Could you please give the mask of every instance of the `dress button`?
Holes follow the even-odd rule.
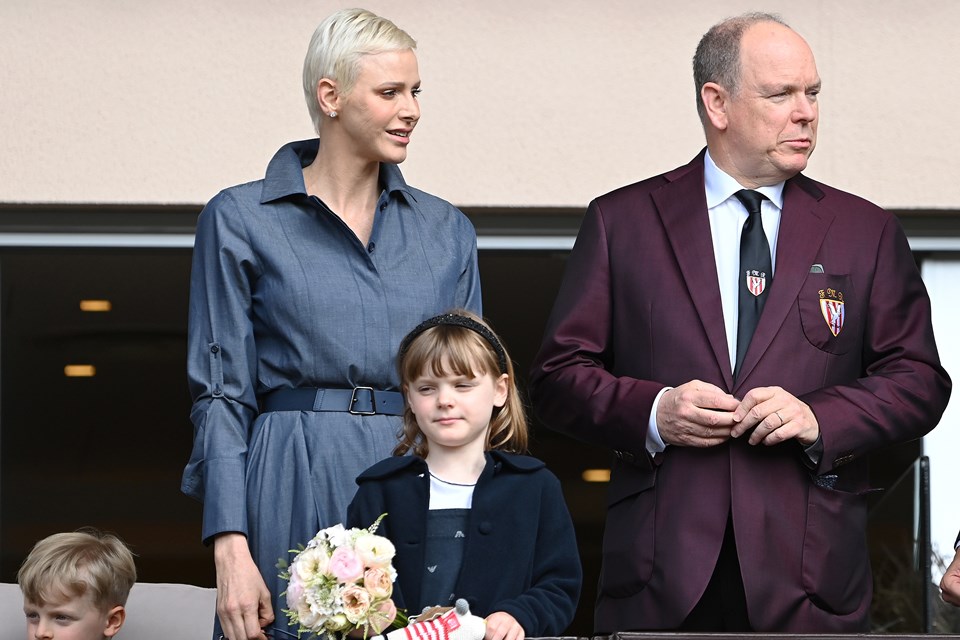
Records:
[[[485,535],[490,534],[493,530],[493,526],[491,522],[487,521],[484,521],[479,524],[478,529],[481,534]]]

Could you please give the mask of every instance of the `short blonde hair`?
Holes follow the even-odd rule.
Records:
[[[464,309],[457,309],[430,319],[416,328],[402,341],[397,363],[401,387],[405,394],[411,384],[426,371],[438,376],[452,374],[466,376],[490,375],[497,379],[501,374],[507,374],[508,395],[504,407],[494,407],[485,445],[485,450],[495,449],[515,453],[526,453],[528,444],[528,427],[523,405],[516,382],[513,364],[501,340],[481,318]],[[412,450],[415,455],[425,457],[428,452],[428,444],[409,406],[404,411],[400,442],[394,450],[394,455],[403,455]],[[444,370],[447,365],[452,371]]]
[[[317,96],[317,87],[320,80],[327,77],[337,83],[339,92],[346,95],[354,85],[359,71],[359,62],[362,56],[390,51],[416,49],[416,40],[389,20],[364,9],[344,9],[329,16],[316,28],[309,44],[303,67],[303,88],[308,108],[315,130],[319,133],[323,119],[323,115]]]
[[[117,605],[125,605],[131,588],[136,580],[136,570],[132,553],[118,537],[88,528],[80,531],[53,534],[36,543],[18,571],[17,580],[26,601],[38,604],[57,602],[65,597],[78,598],[90,594],[92,602],[102,611]]]

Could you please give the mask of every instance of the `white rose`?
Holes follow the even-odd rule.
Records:
[[[354,547],[357,554],[366,567],[375,568],[385,568],[389,566],[396,552],[395,547],[387,538],[373,534],[367,533],[357,538]]]
[[[294,562],[293,568],[301,582],[305,583],[309,583],[325,572],[329,561],[328,555],[324,549],[317,547],[302,551]]]
[[[300,602],[297,607],[297,612],[300,625],[314,631],[320,631],[324,622],[324,616],[312,608],[305,602]]]
[[[346,531],[342,524],[338,524],[322,530],[316,535],[319,539],[328,541],[330,547],[335,548],[343,545],[346,541]]]
[[[340,614],[333,615],[326,619],[324,626],[327,630],[334,631],[341,631],[347,629],[350,625],[350,624],[347,618],[344,614],[340,613]]]

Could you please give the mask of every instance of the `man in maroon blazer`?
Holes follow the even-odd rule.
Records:
[[[950,394],[950,380],[940,365],[932,331],[929,300],[898,219],[869,202],[801,175],[816,142],[820,80],[808,43],[772,15],[752,14],[720,22],[701,39],[693,65],[700,112],[708,147],[688,165],[609,193],[592,202],[584,219],[532,375],[532,398],[541,418],[554,429],[614,450],[595,631],[678,629],[698,631],[849,632],[866,630],[872,589],[865,534],[868,455],[878,448],[921,437],[937,424]]]

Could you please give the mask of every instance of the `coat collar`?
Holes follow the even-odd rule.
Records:
[[[688,164],[665,174],[666,184],[651,194],[661,219],[669,242],[678,262],[681,273],[699,317],[701,326],[706,334],[727,387],[732,387],[733,381],[730,369],[724,326],[723,312],[704,189],[704,150]]]
[[[357,483],[367,480],[384,478],[411,470],[418,474],[427,473],[427,467],[424,459],[411,455],[406,456],[396,456],[384,459],[370,467],[358,476]],[[481,476],[498,472],[502,469],[507,469],[519,473],[528,473],[544,467],[545,463],[538,459],[530,456],[514,454],[493,450],[485,453],[486,463]]]
[[[730,368],[718,278],[704,190],[704,150],[689,163],[664,175],[666,184],[651,193],[703,329],[707,336],[727,389],[736,392]],[[777,247],[776,278],[741,370],[740,382],[744,381],[769,346],[792,306],[806,277],[835,214],[818,205],[824,194],[811,179],[799,174],[786,182]]]

